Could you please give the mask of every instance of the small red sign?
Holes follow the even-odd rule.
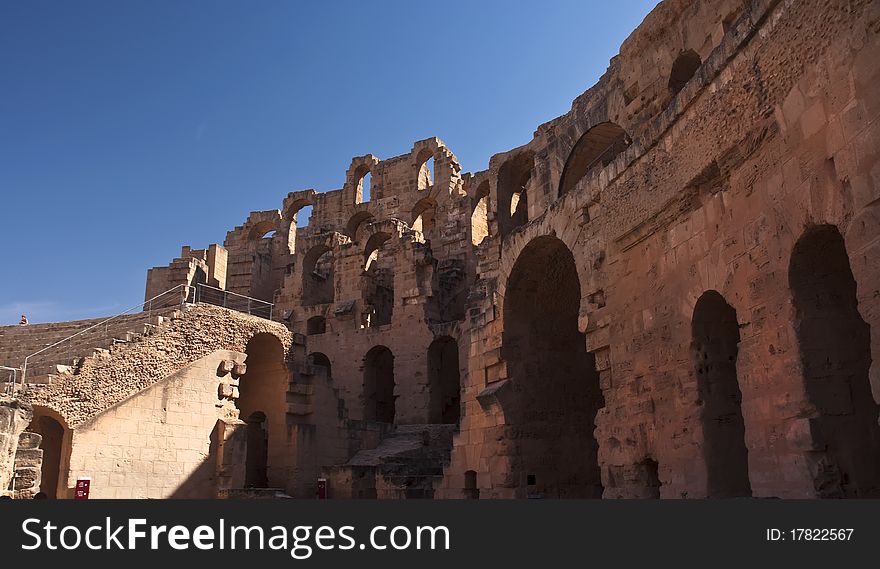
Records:
[[[317,495],[318,499],[327,499],[327,480],[324,478],[319,478],[317,486]]]
[[[89,498],[90,486],[90,478],[78,478],[76,483],[74,500],[86,500]]]

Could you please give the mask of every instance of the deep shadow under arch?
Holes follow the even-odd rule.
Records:
[[[560,239],[545,236],[534,239],[521,252],[508,279],[504,304],[504,325],[502,355],[507,363],[508,376],[512,386],[511,402],[505,408],[509,436],[515,446],[514,481],[522,491],[531,496],[577,498],[600,498],[603,491],[598,460],[598,444],[593,434],[596,414],[604,404],[593,357],[586,349],[585,336],[579,330],[580,285],[573,255]]]
[[[870,327],[862,318],[858,310],[856,287],[843,237],[834,225],[822,225],[809,228],[794,246],[790,262],[789,282],[796,311],[796,329],[807,396],[814,407],[816,416],[811,420],[815,447],[821,454],[815,465],[814,484],[819,497],[880,498],[880,426],[878,422],[878,405],[873,397],[869,379],[869,369],[871,364]]]

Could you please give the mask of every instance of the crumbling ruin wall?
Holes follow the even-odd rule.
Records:
[[[77,372],[61,375],[58,380],[44,387],[35,387],[22,394],[22,399],[31,404],[52,407],[70,428],[75,428],[115,404],[139,392],[183,367],[217,350],[245,351],[248,341],[259,332],[277,336],[283,345],[289,348],[291,340],[290,332],[282,325],[263,319],[208,305],[190,306],[165,323],[160,331],[137,342],[115,346],[113,353],[100,354],[86,358]]]
[[[4,397],[0,401],[0,495],[7,495],[14,472],[16,454],[19,444],[19,438],[31,420],[33,413],[30,407],[18,400]]]
[[[860,486],[841,477],[842,463],[830,452],[831,434],[822,430],[822,409],[805,391],[804,353],[798,342],[799,317],[790,293],[789,268],[796,241],[817,227],[832,226],[843,235],[857,290],[859,312],[868,325],[877,327],[877,234],[875,155],[862,149],[878,147],[877,93],[878,6],[869,2],[752,2],[732,18],[719,22],[715,15],[738,12],[734,3],[663,2],[638,28],[598,85],[576,101],[570,114],[540,127],[529,146],[493,158],[489,166],[493,201],[504,186],[503,166],[526,152],[535,157],[529,182],[529,221],[517,229],[490,222],[501,267],[479,272],[487,292],[483,301],[472,309],[470,379],[463,392],[465,414],[445,484],[445,496],[463,496],[467,472],[475,473],[480,497],[525,496],[542,482],[517,466],[530,442],[512,418],[521,404],[515,397],[517,382],[544,381],[536,375],[522,375],[522,364],[503,358],[509,282],[524,251],[537,239],[556,238],[574,255],[581,292],[579,322],[596,367],[603,395],[595,430],[604,497],[697,497],[723,494],[713,491],[700,375],[706,351],[695,341],[693,323],[696,301],[709,291],[717,291],[736,313],[740,337],[735,362],[752,496],[876,495],[876,479]],[[599,162],[571,191],[558,198],[561,178],[578,139],[608,121],[621,125],[633,141],[613,159]],[[627,93],[629,75],[651,80],[650,66],[671,73],[673,55],[688,50],[699,53],[702,61],[690,80],[661,107],[656,96]],[[853,408],[867,401],[866,431],[877,425],[876,407],[869,388],[854,391]],[[866,452],[873,454],[876,436],[866,432],[862,440]],[[870,382],[876,400],[880,387],[873,363]],[[871,338],[871,361],[878,361],[876,334]],[[725,33],[706,36],[689,31],[718,29]]]

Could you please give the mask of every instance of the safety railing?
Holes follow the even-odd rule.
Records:
[[[192,286],[182,284],[176,286],[126,310],[79,331],[26,356],[20,371],[20,383],[22,387],[26,384],[28,368],[32,358],[52,350],[59,352],[58,358],[66,357],[66,361],[70,362],[72,355],[72,347],[75,340],[88,333],[98,330],[98,338],[94,338],[89,344],[102,341],[110,342],[113,334],[119,330],[111,329],[112,325],[124,317],[140,312],[147,313],[148,317],[152,315],[152,311],[172,308],[184,305],[192,294]],[[16,391],[16,383],[13,383],[10,394],[14,396]],[[96,345],[92,347],[100,347]]]
[[[236,293],[224,290],[203,283],[199,283],[194,286],[192,293],[194,297],[190,302],[211,304],[234,310],[267,319],[271,319],[273,314],[273,303]]]

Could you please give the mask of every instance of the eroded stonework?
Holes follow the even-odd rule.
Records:
[[[668,0],[658,5],[623,45],[598,83],[575,100],[569,113],[538,127],[530,143],[492,157],[486,171],[464,174],[456,156],[437,137],[418,142],[405,155],[383,160],[371,155],[353,158],[341,190],[290,192],[277,210],[253,212],[220,243],[199,251],[184,246],[181,257],[148,272],[146,299],[177,289],[181,298],[112,324],[138,333],[104,346],[86,322],[3,329],[0,363],[15,367],[50,340],[85,329],[68,360],[51,351],[30,361],[36,371],[21,399],[35,407],[31,431],[43,436],[42,487],[63,498],[79,476],[93,476],[95,492],[104,497],[313,496],[379,498],[521,498],[880,497],[880,333],[880,229],[880,4],[868,1]]]

